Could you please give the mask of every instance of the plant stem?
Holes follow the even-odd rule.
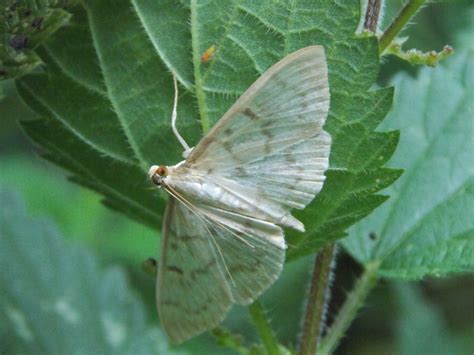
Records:
[[[299,355],[311,355],[315,354],[322,334],[325,323],[325,315],[330,297],[330,288],[332,281],[332,275],[335,262],[336,246],[332,243],[325,247],[316,255],[312,274],[310,288],[307,300],[305,316],[302,334],[299,347]]]
[[[379,25],[380,14],[382,6],[382,0],[368,0],[365,16],[364,21],[364,29],[373,33],[376,33]]]
[[[279,355],[279,349],[278,342],[272,329],[266,317],[265,312],[260,302],[257,300],[248,307],[251,317],[253,321],[258,334],[265,348],[268,355]]]
[[[336,348],[344,334],[351,324],[356,316],[358,311],[362,306],[366,298],[376,283],[377,279],[377,272],[379,267],[379,263],[367,264],[365,270],[357,282],[353,289],[348,295],[344,304],[338,314],[334,322],[323,339],[318,350],[318,354],[332,354]]]
[[[408,22],[415,14],[419,9],[427,0],[409,0],[393,20],[389,26],[382,35],[379,40],[379,53],[382,54],[385,50],[392,42],[395,38],[402,30]]]

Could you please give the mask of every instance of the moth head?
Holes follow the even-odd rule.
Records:
[[[161,187],[163,183],[163,180],[168,176],[169,172],[168,167],[163,165],[157,166],[158,165],[154,165],[148,170],[148,175],[150,179],[156,186]]]

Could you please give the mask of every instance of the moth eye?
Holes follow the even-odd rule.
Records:
[[[155,185],[160,186],[161,186],[161,177],[155,174],[155,175],[152,176],[152,180]]]
[[[168,174],[168,170],[166,166],[160,165],[156,171],[156,175],[157,174],[162,177],[166,177]]]

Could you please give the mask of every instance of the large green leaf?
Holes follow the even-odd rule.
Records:
[[[11,191],[0,187],[0,205],[9,207],[0,210],[0,295],[0,330],[1,336],[0,353],[17,354],[29,353],[34,354],[163,354],[174,353],[169,350],[164,336],[157,328],[150,328],[147,324],[144,309],[139,299],[133,294],[122,270],[117,268],[101,269],[93,255],[81,248],[65,244],[56,226],[46,219],[29,217],[18,195]]]
[[[416,79],[401,73],[394,84],[398,87],[395,109],[389,116],[383,129],[401,129],[401,141],[398,149],[391,161],[391,165],[404,167],[407,171],[402,178],[386,191],[393,197],[368,218],[352,228],[350,237],[344,243],[347,250],[362,263],[380,263],[380,273],[385,276],[412,279],[430,275],[439,276],[453,272],[474,271],[474,133],[472,124],[474,88],[474,51],[450,59],[448,66],[441,66],[435,70],[424,68]]]
[[[375,193],[391,184],[401,172],[381,167],[392,155],[398,140],[398,132],[383,133],[374,131],[390,108],[393,93],[391,89],[368,91],[378,74],[379,62],[376,38],[357,38],[354,34],[359,21],[359,4],[335,1],[187,1],[180,2],[165,0],[157,2],[140,0],[98,1],[84,1],[87,14],[80,8],[72,9],[74,16],[72,27],[61,29],[40,54],[49,67],[47,75],[31,76],[18,81],[18,86],[24,98],[43,118],[38,121],[25,124],[27,134],[47,150],[46,157],[72,171],[76,180],[105,194],[107,204],[154,227],[159,226],[165,199],[150,191],[145,172],[152,163],[174,164],[179,161],[182,149],[171,131],[170,117],[173,94],[172,72],[176,74],[181,85],[178,112],[178,128],[190,144],[196,144],[204,131],[214,124],[248,86],[273,63],[297,49],[313,44],[324,44],[327,53],[331,94],[331,109],[326,127],[333,137],[333,146],[327,182],[322,192],[309,207],[296,214],[306,225],[307,234],[288,233],[289,259],[311,253],[325,243],[342,237],[346,228],[367,215],[387,198]],[[201,64],[200,55],[214,44],[218,50],[210,62]],[[60,45],[67,39],[69,51]],[[61,103],[53,100],[60,95]]]

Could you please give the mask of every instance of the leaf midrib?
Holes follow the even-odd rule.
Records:
[[[74,128],[68,121],[63,119],[61,115],[60,115],[44,100],[36,95],[35,91],[31,90],[29,86],[21,83],[22,88],[38,101],[38,103],[44,107],[52,116],[62,124],[76,136],[82,141],[88,145],[98,153],[103,154],[117,161],[133,165],[133,161],[124,159],[120,156],[105,148],[101,146],[99,146],[95,143],[87,138],[84,134]],[[35,75],[43,75],[41,74],[32,74]]]
[[[147,36],[151,42],[157,53],[160,58],[167,68],[175,75],[177,79],[185,88],[191,92],[195,91],[194,90],[193,84],[180,74],[180,72],[172,63],[168,58],[163,50],[161,49],[158,41],[155,41],[155,38],[152,34],[152,30],[150,29],[148,21],[145,20],[141,7],[137,4],[137,0],[131,0],[134,10],[137,14],[141,24]]]
[[[203,80],[201,72],[200,60],[199,51],[200,45],[199,45],[198,22],[198,0],[191,0],[191,4],[190,8],[191,14],[191,31],[193,62],[194,71],[195,79],[195,92],[200,116],[200,120],[203,133],[204,135],[210,128],[210,123],[207,106],[206,99],[203,87]]]
[[[216,62],[216,58],[220,55],[218,50],[228,35],[230,29],[230,25],[228,24],[232,23],[237,13],[240,8],[241,2],[237,3],[239,4],[235,3],[233,9],[232,8],[232,13],[229,17],[229,19],[228,23],[225,27],[225,29],[223,33],[219,39],[218,39],[214,45],[216,46],[217,50],[214,56],[213,60],[211,60],[207,69],[203,77],[203,83],[204,83],[211,72]],[[210,91],[208,90],[206,89],[206,91]]]
[[[110,88],[114,86],[110,83],[110,79],[103,69],[103,75],[106,86],[107,95],[113,107],[121,127],[127,138],[131,148],[136,158],[139,163],[140,168],[145,172],[148,170],[148,164],[141,152],[138,145],[133,136],[128,126],[121,117],[125,114],[121,110],[119,105],[117,101]],[[102,49],[98,43],[97,36],[97,29],[94,22],[91,18],[92,17],[90,9],[85,5],[87,12],[87,16],[93,43],[96,50],[97,55],[101,68],[106,68],[105,62],[103,56]]]

